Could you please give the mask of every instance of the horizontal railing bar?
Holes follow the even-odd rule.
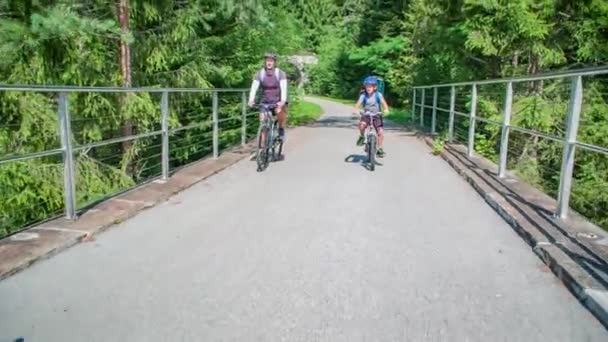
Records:
[[[415,86],[414,89],[419,89],[438,88],[456,86],[463,86],[477,84],[477,85],[486,84],[498,84],[512,82],[521,82],[541,80],[579,76],[591,76],[595,75],[608,74],[608,66],[601,66],[603,67],[564,71],[535,75],[524,76],[520,77],[495,79],[474,81],[461,82],[442,84],[438,84],[422,86]]]
[[[73,151],[81,151],[87,149],[108,145],[114,144],[122,142],[130,141],[162,134],[162,131],[156,131],[152,132],[144,133],[138,135],[116,138],[88,144],[76,146],[73,147]]]
[[[220,119],[219,118],[218,123],[220,123],[232,120],[236,120],[240,121],[241,119],[240,115],[239,117],[235,117]]]
[[[510,126],[509,124],[509,128],[512,130],[517,131],[535,136],[544,138],[558,142],[562,143],[566,142],[564,138],[560,138],[549,134],[543,133],[536,131],[523,128],[515,126]]]
[[[169,133],[174,133],[190,129],[194,128],[198,128],[208,125],[208,129],[212,127],[212,123],[211,121],[207,121],[207,122],[191,124],[191,125],[181,127],[173,129],[168,130]]]
[[[600,153],[607,155],[608,155],[608,148],[606,148],[590,144],[580,142],[576,142],[576,146],[581,148],[587,150]]]
[[[122,87],[88,87],[66,86],[48,86],[26,85],[12,85],[0,84],[0,91],[24,91],[47,92],[95,92],[118,93],[160,93],[164,92],[175,93],[209,93],[220,92],[237,93],[250,91],[249,89],[239,88],[232,89],[228,88],[163,88],[141,87],[134,87],[130,88]]]
[[[493,124],[501,126],[502,124],[502,122],[497,121],[477,116],[474,119],[477,121],[485,122],[486,123]]]
[[[439,111],[448,112],[449,114],[450,110],[448,109],[442,108],[440,107],[435,108]]]
[[[470,114],[461,112],[459,111],[454,111],[454,114],[459,116],[468,117],[470,116]]]
[[[0,165],[3,164],[12,162],[21,161],[32,159],[49,156],[60,154],[64,151],[63,150],[59,148],[58,149],[54,149],[45,151],[38,152],[25,154],[21,155],[5,157],[4,158],[0,158]]]

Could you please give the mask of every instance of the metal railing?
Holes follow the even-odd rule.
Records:
[[[79,210],[95,201],[114,195],[108,192],[109,187],[119,192],[151,180],[168,180],[171,171],[209,155],[217,159],[222,149],[234,145],[243,144],[256,133],[258,119],[248,126],[247,117],[257,113],[248,111],[246,100],[249,89],[193,89],[31,86],[0,86],[0,138],[5,137],[5,141],[0,140],[0,177],[5,169],[7,178],[0,187],[6,190],[16,186],[25,191],[37,191],[22,182],[13,184],[10,167],[31,171],[33,179],[62,173],[61,187],[63,203],[46,203],[47,199],[41,193],[30,196],[44,202],[27,209],[32,211],[61,206],[66,218],[73,219]],[[95,190],[87,182],[106,176],[106,189]],[[10,213],[0,213],[0,230],[11,221]],[[14,226],[5,229],[4,235],[20,230]],[[46,137],[31,131],[46,130]],[[15,200],[3,195],[5,203]],[[49,172],[49,168],[62,171]],[[78,195],[84,199],[79,204]],[[97,191],[96,196],[88,194]]]
[[[497,148],[497,155],[492,155],[491,151],[485,154],[498,163],[498,176],[504,178],[508,169],[510,148],[509,136],[516,133],[533,137],[533,144],[540,141],[555,142],[562,145],[563,149],[559,171],[554,170],[559,179],[559,185],[555,192],[558,203],[555,215],[561,218],[567,218],[568,214],[573,183],[573,172],[575,168],[575,150],[580,149],[603,155],[608,158],[608,145],[598,145],[590,141],[584,142],[577,139],[583,108],[587,105],[588,118],[586,122],[608,126],[606,117],[591,117],[593,113],[601,110],[608,114],[608,106],[605,101],[608,97],[608,67],[601,67],[548,74],[542,74],[524,77],[419,86],[413,87],[412,113],[414,122],[424,128],[429,126],[431,134],[437,134],[439,115],[447,115],[442,128],[447,135],[448,142],[452,143],[460,138],[459,142],[467,146],[468,157],[473,156],[480,138],[487,149]],[[497,146],[488,146],[486,138],[496,138]],[[513,113],[527,113],[528,115],[519,115],[517,123],[513,122]],[[583,92],[583,81],[590,86],[589,91]],[[608,175],[608,170],[600,170],[600,175]],[[455,127],[455,121],[464,121],[459,127]],[[531,124],[529,119],[538,120],[539,124]],[[530,160],[535,163],[535,154]],[[557,169],[556,165],[547,167]],[[530,148],[531,142],[524,147]],[[567,96],[564,90],[570,90]]]

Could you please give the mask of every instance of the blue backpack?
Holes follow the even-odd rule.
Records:
[[[377,91],[375,91],[374,96],[377,104],[378,104],[380,111],[382,111],[382,103],[380,99],[380,93]],[[367,102],[367,97],[368,99],[367,93],[364,93],[363,104],[364,108],[366,106]]]

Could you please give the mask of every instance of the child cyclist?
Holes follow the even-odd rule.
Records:
[[[382,94],[377,91],[378,81],[375,77],[371,76],[364,79],[363,84],[365,88],[365,92],[360,96],[355,106],[355,113],[359,113],[360,106],[363,105],[363,109],[364,113],[368,112],[373,113],[380,113],[381,109],[385,114],[388,114],[389,110],[388,106]],[[378,157],[384,157],[385,153],[383,149],[384,132],[383,127],[383,121],[382,116],[374,116],[374,123],[377,128],[378,140],[378,149],[377,153]],[[359,124],[360,135],[356,144],[359,146],[363,145],[365,140],[364,136],[365,130],[371,123],[369,115],[362,115]]]

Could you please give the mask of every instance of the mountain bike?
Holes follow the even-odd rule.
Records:
[[[264,116],[258,129],[257,140],[257,150],[256,155],[257,167],[257,171],[260,172],[266,169],[271,161],[274,161],[280,159],[283,147],[283,141],[279,135],[278,129],[279,129],[277,118],[273,115],[277,105],[261,104],[259,106],[260,113]]]

